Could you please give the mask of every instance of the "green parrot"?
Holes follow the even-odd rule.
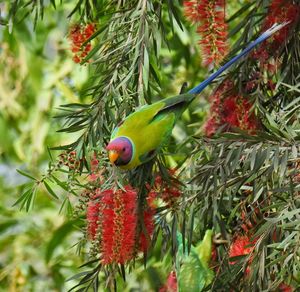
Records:
[[[268,38],[287,24],[286,22],[281,24],[275,24],[269,29],[260,35],[256,40],[251,43],[241,52],[229,61],[204,81],[187,93],[161,100],[150,105],[145,105],[128,116],[115,128],[111,136],[111,140],[107,146],[108,154],[111,163],[123,169],[128,170],[132,169],[152,159],[156,154],[158,149],[166,143],[171,135],[174,126],[177,120],[188,106],[202,90],[210,84],[217,77],[238,60],[249,53],[254,47]]]

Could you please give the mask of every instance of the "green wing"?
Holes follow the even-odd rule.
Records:
[[[154,120],[156,120],[161,118],[170,113],[171,113],[175,114],[176,118],[176,120],[181,116],[183,112],[194,99],[197,96],[194,94],[190,94],[186,93],[188,94],[183,94],[169,98],[168,98],[162,101],[164,102],[164,106],[159,112],[158,111],[153,119]]]
[[[170,114],[175,114],[176,118],[178,118],[196,96],[195,94],[182,94],[177,96],[176,96],[159,101],[150,105],[146,105],[142,107],[136,111],[125,118],[114,130],[111,136],[111,140],[121,135],[119,131],[124,132],[130,131],[130,132],[138,127],[141,129],[147,126],[156,121],[158,121],[164,118]]]

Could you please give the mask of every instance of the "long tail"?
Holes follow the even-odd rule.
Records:
[[[221,74],[233,64],[239,60],[241,58],[249,53],[254,47],[262,42],[268,38],[289,23],[285,22],[280,24],[275,24],[270,28],[260,35],[257,39],[248,45],[243,51],[233,58],[220,68],[214,73],[201,83],[189,91],[188,93],[197,94],[198,94],[216,78]]]

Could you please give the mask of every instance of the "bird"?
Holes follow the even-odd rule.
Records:
[[[116,126],[111,135],[110,141],[106,148],[110,162],[114,165],[125,170],[131,170],[149,161],[154,158],[160,148],[167,142],[171,135],[174,126],[177,120],[193,100],[215,79],[232,65],[250,52],[259,44],[266,40],[276,32],[285,26],[289,22],[285,22],[280,24],[275,24],[267,30],[262,33],[257,39],[250,43],[247,47],[212,74],[205,80],[198,85],[187,92],[179,95],[163,99],[151,104],[143,106],[130,114]]]

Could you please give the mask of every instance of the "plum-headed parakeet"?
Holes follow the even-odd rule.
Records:
[[[243,51],[229,61],[218,70],[197,86],[186,93],[173,97],[167,98],[149,105],[145,105],[128,116],[115,128],[111,136],[111,140],[107,146],[110,162],[123,169],[132,169],[148,161],[154,157],[158,149],[167,141],[171,134],[176,121],[178,118],[199,93],[224,71],[241,58],[249,53],[254,47],[268,38],[287,24],[286,23],[274,25],[257,38],[254,42],[250,43]]]

